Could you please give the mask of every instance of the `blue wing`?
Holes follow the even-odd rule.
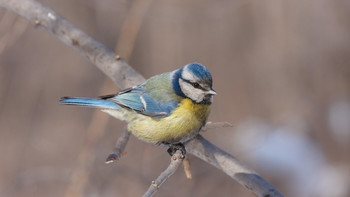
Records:
[[[176,101],[164,103],[158,101],[153,98],[144,90],[144,86],[140,85],[135,87],[124,90],[120,92],[116,95],[111,95],[103,97],[102,98],[107,100],[112,101],[123,107],[131,109],[141,114],[155,118],[161,118],[169,116],[171,112],[175,109],[179,102]]]

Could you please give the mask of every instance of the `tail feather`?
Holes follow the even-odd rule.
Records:
[[[82,106],[93,107],[109,109],[113,109],[120,108],[120,106],[114,102],[112,101],[101,99],[86,98],[80,97],[63,97],[60,99],[60,103],[68,105],[75,105]]]

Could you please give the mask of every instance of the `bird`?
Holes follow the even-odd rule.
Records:
[[[160,145],[160,144],[169,145],[168,154],[173,155],[178,149],[186,155],[185,143],[195,137],[206,123],[211,107],[213,100],[213,95],[217,95],[212,86],[212,75],[206,67],[200,64],[195,62],[186,65],[176,70],[153,76],[141,84],[122,90],[116,94],[108,95],[97,98],[73,97],[61,97],[60,103],[68,105],[74,105],[98,108],[112,116],[120,120],[127,122],[127,130],[142,141]]]

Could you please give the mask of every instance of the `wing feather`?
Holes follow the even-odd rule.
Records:
[[[104,99],[110,100],[125,108],[131,109],[141,114],[155,118],[161,118],[166,117],[170,115],[173,109],[175,109],[179,102],[175,101],[166,103],[162,103],[158,101],[153,98],[144,90],[145,86],[137,86],[132,88],[127,89],[120,92],[116,95],[109,95],[100,97]]]

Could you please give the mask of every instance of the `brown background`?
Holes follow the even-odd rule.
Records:
[[[350,156],[350,1],[281,1],[225,0],[213,1],[205,0],[181,1],[159,0],[148,1],[106,0],[97,1],[87,0],[42,0],[44,4],[49,6],[111,49],[118,48],[117,53],[127,58],[133,67],[147,78],[163,72],[172,70],[191,62],[199,62],[208,67],[214,77],[214,88],[219,94],[215,96],[210,121],[227,121],[233,124],[232,128],[219,129],[202,133],[206,138],[253,167],[287,196],[350,196]],[[118,163],[107,165],[103,162],[112,149],[124,124],[92,109],[87,109],[58,105],[60,96],[77,96],[94,97],[117,92],[118,88],[95,67],[82,56],[45,32],[34,28],[27,21],[0,7],[0,196],[92,196],[141,196],[155,177],[168,165],[169,159],[165,147],[158,147],[144,143],[132,137],[126,149],[127,153]],[[250,192],[218,170],[196,158],[190,156],[193,179],[187,181],[181,168],[162,186],[156,196],[252,196]],[[120,35],[128,15],[133,17],[125,35]],[[133,43],[132,35],[137,32]]]

